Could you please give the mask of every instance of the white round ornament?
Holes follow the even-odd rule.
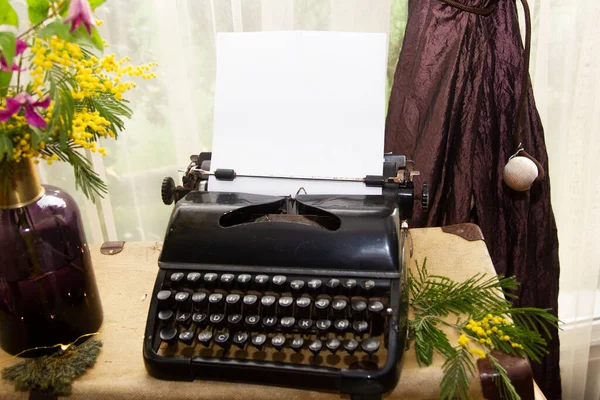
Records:
[[[537,178],[539,173],[537,165],[532,160],[527,157],[521,156],[515,156],[510,159],[504,168],[503,179],[507,186],[516,191],[527,191],[532,185]]]

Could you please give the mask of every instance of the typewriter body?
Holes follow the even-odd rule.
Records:
[[[206,184],[211,154],[192,157],[183,186],[175,187],[169,182],[162,187],[163,201],[175,203],[159,260],[159,270],[151,300],[143,347],[143,355],[148,372],[157,378],[173,380],[204,379],[256,383],[338,392],[356,398],[377,398],[394,388],[398,381],[404,349],[407,344],[407,323],[408,291],[406,287],[407,225],[415,199],[412,178],[416,173],[403,156],[386,155],[382,176],[364,177],[365,184],[382,186],[382,195],[325,195],[297,194],[295,198],[244,193],[211,192]],[[222,179],[235,179],[235,172],[216,170],[213,175]],[[427,202],[426,185],[422,197],[423,207]]]

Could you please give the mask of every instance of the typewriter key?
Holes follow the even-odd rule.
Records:
[[[365,318],[366,314],[367,302],[360,298],[354,298],[353,297],[351,306],[353,318],[357,320],[362,320]]]
[[[286,339],[284,335],[278,334],[271,339],[271,343],[274,348],[279,351],[281,351],[286,341]]]
[[[263,291],[265,290],[269,280],[269,277],[266,275],[257,275],[254,280],[255,288],[259,291]]]
[[[262,349],[266,341],[266,335],[262,334],[256,334],[258,335],[253,335],[251,339],[251,343],[259,350],[263,350]]]
[[[169,290],[162,290],[157,293],[157,295],[158,303],[159,307],[165,309],[165,308],[169,308],[172,306],[173,300],[172,292]]]
[[[350,325],[349,321],[346,319],[339,319],[341,320],[336,320],[333,325],[336,330],[341,333],[345,333],[349,327]]]
[[[274,316],[276,313],[276,300],[275,296],[270,295],[266,295],[261,298],[262,312],[262,314],[266,316]]]
[[[190,293],[186,292],[179,292],[175,294],[175,302],[178,309],[182,310],[189,309]]]
[[[360,336],[368,331],[368,322],[364,321],[354,321],[352,326],[355,333]]]
[[[170,322],[174,314],[172,310],[163,310],[158,313],[158,319],[164,323],[166,323]]]
[[[248,340],[248,334],[244,332],[237,332],[233,337],[233,342],[235,345],[241,349],[244,349]]]
[[[333,313],[335,317],[341,318],[345,317],[347,313],[347,306],[348,302],[347,298],[339,297],[333,299],[332,304]]]
[[[249,330],[255,330],[260,320],[260,316],[256,315],[249,315],[245,317],[245,323]]]
[[[335,354],[336,352],[339,348],[341,344],[340,340],[336,338],[330,338],[332,339],[328,339],[325,344],[327,348],[331,353]]]
[[[224,348],[228,347],[229,343],[230,336],[229,332],[225,331],[226,332],[221,332],[217,334],[216,334],[214,339],[216,343],[220,346]]]
[[[357,284],[356,280],[354,279],[347,279],[343,281],[342,286],[344,291],[347,296],[351,296],[354,294]]]
[[[359,345],[358,341],[354,339],[348,339],[343,341],[343,348],[351,355],[353,354],[358,347]]]
[[[319,279],[312,279],[308,281],[307,285],[309,289],[309,290],[312,294],[316,294],[319,293],[322,285],[322,281]]]
[[[227,314],[233,314],[237,313],[241,311],[241,304],[242,300],[241,299],[241,295],[233,293],[235,294],[231,294],[227,295],[226,300],[226,308]]]
[[[293,306],[294,300],[292,297],[288,296],[283,296],[279,298],[279,300],[278,315],[282,317],[292,316],[293,312]]]
[[[258,309],[258,297],[255,295],[245,295],[243,299],[243,313],[246,314],[251,314],[257,311]]]
[[[332,278],[326,281],[326,290],[328,294],[333,295],[338,294],[338,289],[340,285],[340,280],[336,278]]]
[[[211,314],[209,318],[210,323],[215,327],[217,327],[221,326],[223,322],[225,317],[224,314],[218,314],[220,313],[216,314]]]
[[[290,287],[293,292],[300,292],[303,288],[305,284],[304,281],[300,280],[294,280],[290,282]]]
[[[189,274],[188,272],[186,279],[189,285],[190,284],[191,286],[195,286],[199,281],[201,277],[201,274],[197,272],[190,272]]]
[[[220,280],[221,284],[221,287],[226,290],[229,290],[233,284],[235,277],[233,274],[227,273],[222,275],[221,276]]]
[[[205,308],[207,304],[207,293],[205,292],[197,292],[192,295],[192,299],[193,309],[199,311],[203,311]]]
[[[181,324],[187,327],[190,324],[191,320],[191,313],[189,312],[183,312],[179,311],[176,316],[176,321]]]
[[[267,316],[262,319],[262,324],[267,330],[271,330],[277,323],[277,318],[272,316]]]
[[[212,334],[211,330],[207,330],[200,332],[197,337],[199,342],[199,343],[207,347],[209,346],[212,339]]]
[[[247,287],[251,279],[251,275],[247,274],[242,274],[237,276],[237,285],[238,289],[243,290],[245,290]]]
[[[295,352],[299,352],[302,348],[304,343],[304,339],[301,337],[296,337],[291,340],[290,346]]]
[[[241,314],[232,314],[227,316],[228,325],[230,328],[230,330],[235,331],[241,328],[243,317]]]
[[[284,329],[289,329],[293,327],[296,321],[294,317],[285,317],[281,319],[280,324]]]
[[[331,320],[323,319],[322,320],[318,320],[316,323],[317,330],[323,333],[327,332],[330,328],[332,323]]]
[[[207,314],[205,313],[195,313],[193,314],[192,315],[192,322],[194,322],[195,323],[197,327],[204,327],[206,326],[207,318]]]
[[[211,288],[214,287],[215,282],[217,279],[217,274],[215,273],[206,273],[204,276],[204,283],[207,288]]]
[[[209,302],[210,312],[213,313],[222,313],[224,310],[224,297],[222,293],[214,293],[209,295]]]
[[[360,286],[361,292],[366,297],[370,296],[372,292],[375,287],[375,282],[372,280],[366,280],[361,282]]]
[[[331,302],[331,301],[329,297],[319,297],[315,302],[316,317],[319,318],[325,319],[329,317],[329,309]]]
[[[180,272],[176,272],[170,275],[170,281],[174,283],[182,281],[182,280],[184,277],[184,273]]]
[[[312,327],[314,322],[310,319],[300,319],[298,322],[298,327],[303,331],[309,331]]]
[[[173,327],[168,327],[170,328],[164,328],[160,331],[159,336],[161,340],[167,342],[168,344],[172,344],[175,342],[177,335],[178,331],[177,328]]]
[[[380,346],[379,341],[375,338],[369,338],[364,340],[363,340],[361,344],[362,349],[368,354],[371,355],[376,352],[379,348]]]
[[[313,356],[317,356],[321,350],[323,345],[321,340],[312,340],[308,346],[309,350],[315,355]]]
[[[311,318],[311,310],[312,298],[304,296],[296,299],[296,304],[294,316],[297,318]]]
[[[179,334],[179,340],[188,345],[191,345],[193,341],[194,337],[194,331],[191,331],[187,330],[189,331],[184,331]]]
[[[273,290],[280,292],[284,290],[285,284],[287,280],[286,276],[281,275],[277,275],[272,278]]]

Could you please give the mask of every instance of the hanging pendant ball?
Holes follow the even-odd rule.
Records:
[[[527,157],[518,156],[509,160],[504,169],[503,178],[507,186],[516,191],[527,191],[531,186],[538,176],[538,169],[535,163]]]

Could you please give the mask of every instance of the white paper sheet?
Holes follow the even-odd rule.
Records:
[[[213,144],[211,170],[222,168],[232,169],[241,174],[344,177],[363,177],[367,175],[378,175],[382,172],[385,113],[385,85],[387,54],[387,41],[385,33],[290,32],[219,33],[217,40],[217,70]],[[238,178],[230,182],[217,180],[210,176],[209,190],[294,196],[301,186],[310,194],[380,194],[382,189],[366,187],[363,183],[247,178]]]

